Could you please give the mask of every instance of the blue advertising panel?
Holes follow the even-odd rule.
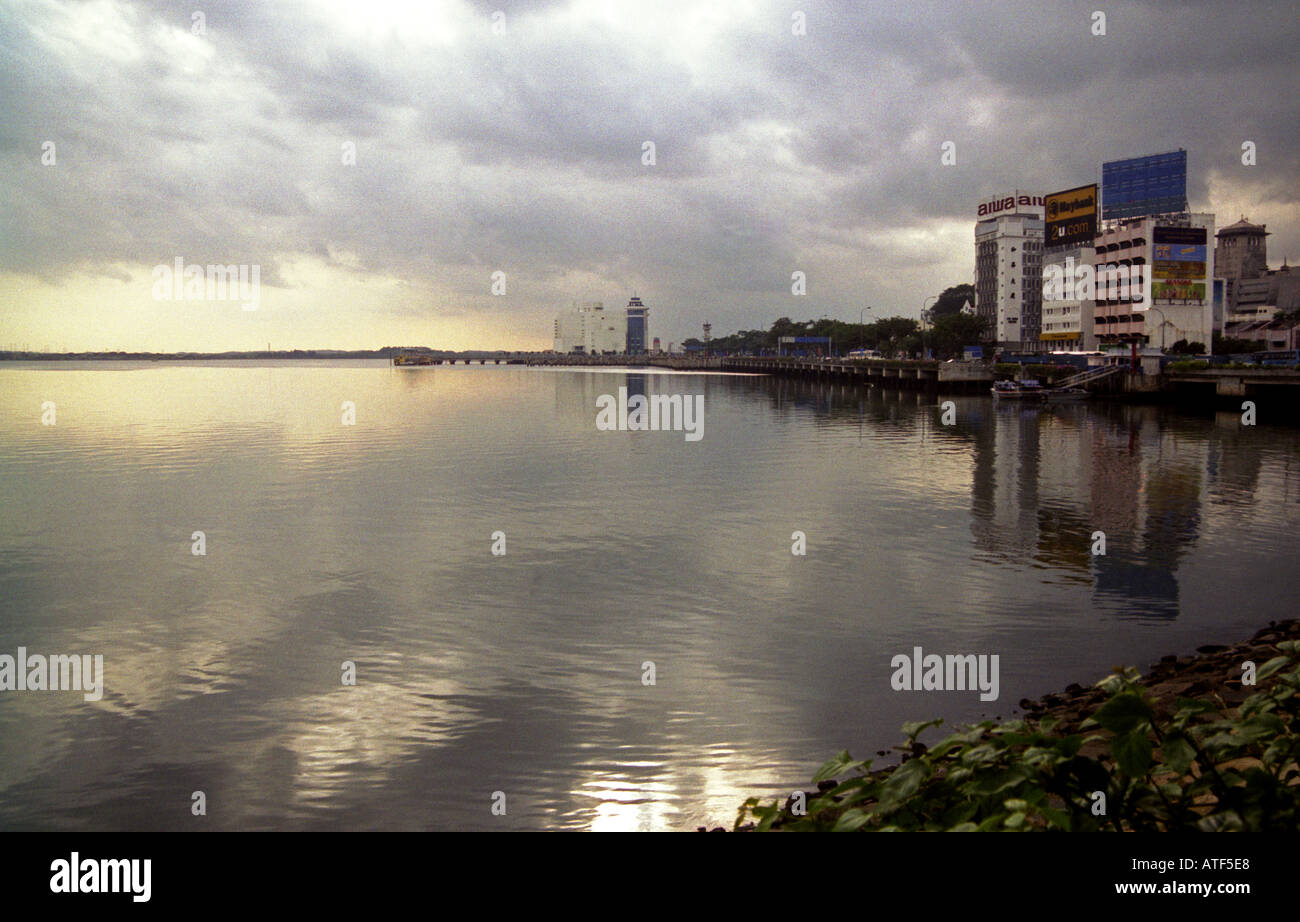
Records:
[[[1102,163],[1102,216],[1104,220],[1187,211],[1186,180],[1186,150]]]

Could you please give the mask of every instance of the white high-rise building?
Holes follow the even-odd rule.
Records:
[[[602,302],[575,302],[571,308],[559,314],[554,321],[554,351],[561,353],[576,352],[593,355],[625,352],[627,345],[627,314],[622,311],[605,311]]]
[[[1042,303],[1042,258],[1044,242],[1044,206],[1042,197],[1017,192],[980,205],[975,232],[976,255],[975,278],[975,312],[987,320],[989,333],[1000,348],[1021,351],[1038,351]]]

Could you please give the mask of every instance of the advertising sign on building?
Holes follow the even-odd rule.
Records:
[[[1195,281],[1188,279],[1162,279],[1151,283],[1153,301],[1204,301],[1206,292],[1206,285],[1204,281]]]
[[[1006,214],[1022,214],[1042,218],[1044,213],[1044,198],[1016,190],[1014,193],[997,197],[981,203],[978,207],[978,219],[981,220]]]
[[[1171,279],[1202,280],[1206,278],[1207,242],[1207,230],[1202,227],[1166,227],[1156,226],[1153,231],[1153,255],[1152,276],[1157,279]],[[1204,297],[1204,285],[1200,297]]]
[[[1186,179],[1186,150],[1102,163],[1102,216],[1104,220],[1182,212],[1187,211]]]
[[[1089,243],[1095,238],[1097,230],[1097,188],[1096,183],[1050,194],[1045,197],[1045,214],[1046,220],[1044,246],[1051,247]]]

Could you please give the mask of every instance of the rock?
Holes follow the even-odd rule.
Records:
[[[818,783],[818,791],[823,793],[833,789],[839,784],[835,779],[827,779],[829,780],[824,780]]]
[[[1198,653],[1205,654],[1209,654],[1218,653],[1228,649],[1225,645],[1207,644],[1196,648]]]

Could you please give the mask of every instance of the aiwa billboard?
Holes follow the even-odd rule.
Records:
[[[1183,212],[1187,210],[1186,180],[1187,174],[1186,150],[1172,152],[1102,163],[1102,216],[1104,220]]]

